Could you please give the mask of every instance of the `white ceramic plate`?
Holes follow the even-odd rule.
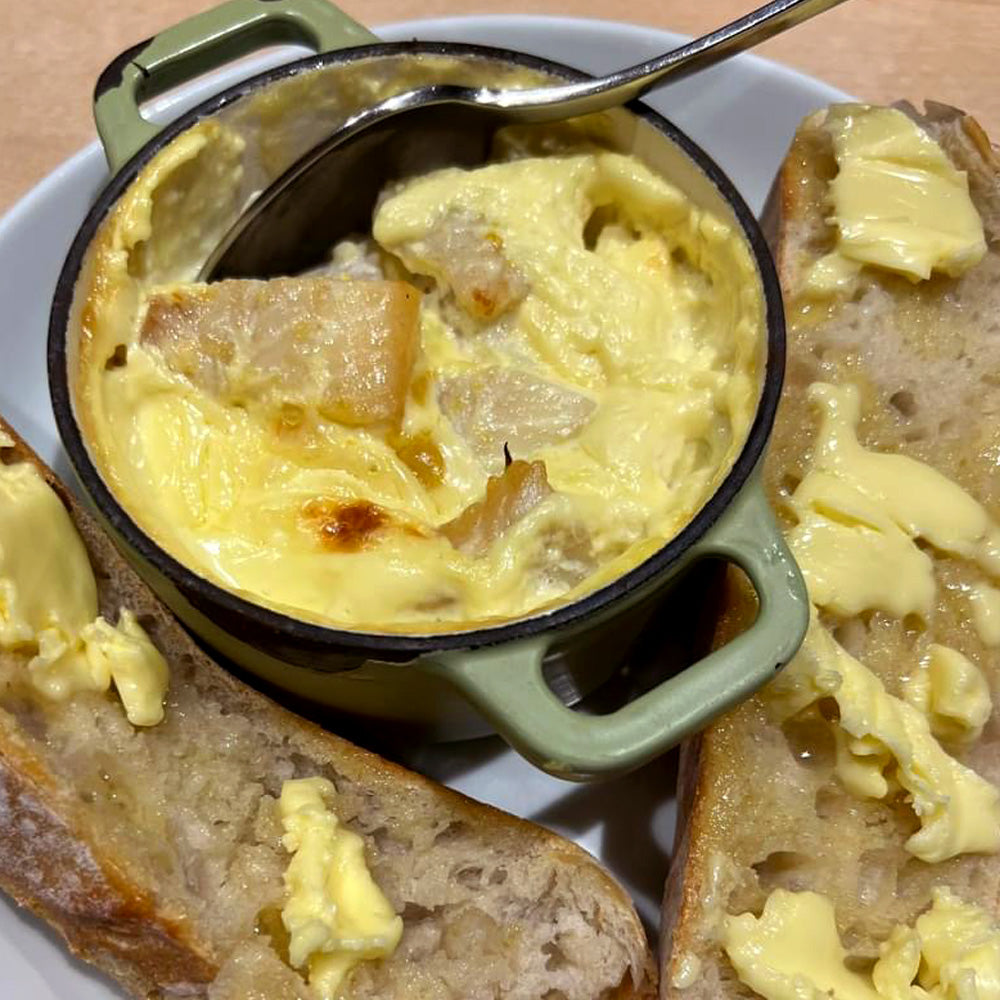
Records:
[[[667,871],[675,821],[673,754],[617,782],[591,786],[570,786],[535,770],[495,738],[423,749],[409,763],[467,794],[546,825],[571,838],[601,858],[631,892],[647,927],[655,933],[661,890]],[[5,319],[0,328],[0,410],[60,473],[71,478],[51,415],[44,363],[48,312],[52,290],[70,241],[107,175],[102,153],[96,141],[61,166],[18,203],[0,223],[0,299]],[[755,211],[759,209],[796,125],[807,112],[846,95],[819,81],[753,56],[742,56],[693,79],[672,86],[648,101],[700,143],[728,172]],[[606,22],[518,16],[495,16],[410,22],[377,30],[385,40],[420,39],[462,41],[520,49],[598,74],[641,61],[675,46],[682,38],[664,31]],[[48,928],[0,897],[0,997],[21,1000],[109,1000],[123,995],[102,976],[71,958]],[[157,101],[151,112],[164,121],[245,76],[296,56],[297,50],[284,49],[248,60]]]

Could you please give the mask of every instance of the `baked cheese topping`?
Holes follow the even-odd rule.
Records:
[[[829,221],[837,230],[836,250],[813,264],[806,285],[813,293],[826,294],[848,287],[864,264],[900,273],[913,281],[928,279],[935,270],[956,277],[978,263],[987,251],[982,221],[970,197],[967,174],[955,168],[941,146],[901,110],[857,105],[837,105],[828,110],[823,126],[832,138],[838,173],[829,184],[831,211]]]
[[[157,248],[159,236],[196,231],[206,205],[183,187],[193,173],[239,174],[239,146],[216,126],[198,125],[160,153],[111,216],[88,308],[81,419],[102,475],[138,522],[181,561],[235,592],[302,618],[360,629],[427,632],[519,617],[587,593],[639,564],[683,528],[719,485],[744,443],[757,403],[763,346],[761,292],[747,245],[734,227],[705,212],[633,157],[603,152],[566,153],[434,173],[385,192],[374,219],[373,237],[334,247],[329,270],[285,282],[190,284],[197,262]],[[509,461],[544,464],[545,488],[537,491],[474,545],[454,541],[448,528],[483,497]]]
[[[104,692],[114,686],[130,722],[138,727],[160,723],[169,679],[168,666],[130,610],[121,609],[117,626],[98,615],[97,586],[86,550],[62,502],[29,462],[9,464],[0,464],[0,649],[23,651],[29,653],[28,674],[35,689],[51,700],[63,700],[83,691]],[[14,443],[0,435],[0,448]]]
[[[294,967],[304,971],[319,1000],[335,1000],[353,968],[362,961],[388,957],[394,951],[402,935],[403,923],[374,881],[366,864],[363,839],[340,824],[332,808],[335,792],[332,783],[321,777],[285,780],[279,801],[279,810],[285,833],[282,843],[293,855],[285,874],[286,897],[281,918],[289,935],[289,960]]]
[[[815,892],[772,891],[759,918],[749,913],[724,918],[723,945],[741,981],[767,1000],[815,1000],[826,995],[834,1000],[993,1000],[1000,990],[1000,929],[985,910],[962,901],[946,888],[934,889],[932,908],[917,918],[913,928],[898,924],[881,947],[880,955],[870,974],[853,971],[846,964],[847,955],[837,931],[834,908],[829,899]]]

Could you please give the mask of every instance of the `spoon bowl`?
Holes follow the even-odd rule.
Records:
[[[840,4],[845,0],[774,0],[724,27],[648,61],[601,78],[519,90],[437,84],[406,91],[361,111],[297,160],[247,207],[200,269],[200,280],[292,275],[322,263],[331,246],[348,235],[367,230],[378,195],[389,182],[448,166],[473,167],[488,160],[496,130],[506,125],[556,122],[598,112],[628,103],[664,83],[678,81]]]

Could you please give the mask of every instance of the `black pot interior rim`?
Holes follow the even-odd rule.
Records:
[[[500,48],[459,43],[413,42],[375,44],[311,56],[264,71],[199,104],[165,127],[112,178],[96,200],[71,245],[57,283],[50,315],[47,356],[50,391],[57,426],[78,477],[109,524],[135,552],[201,605],[215,605],[233,615],[244,615],[259,629],[280,633],[299,645],[317,650],[345,649],[378,659],[379,654],[394,658],[485,646],[525,639],[547,631],[566,628],[624,598],[664,571],[717,521],[742,488],[760,460],[771,431],[784,378],[785,329],[782,299],[773,259],[755,217],[727,175],[697,144],[659,113],[638,101],[626,108],[676,144],[710,180],[730,206],[751,249],[762,285],[767,341],[765,372],[756,413],[742,450],[718,488],[682,530],[646,560],[607,585],[570,604],[507,623],[462,630],[418,634],[351,631],[308,622],[251,602],[201,576],[175,559],[146,534],[116,500],[93,463],[76,420],[69,387],[66,340],[75,287],[85,254],[104,218],[144,165],[185,128],[270,83],[329,65],[392,55],[447,55],[499,60],[573,79],[586,79],[589,74],[547,59]]]

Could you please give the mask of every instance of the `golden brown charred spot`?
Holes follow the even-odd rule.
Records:
[[[482,555],[505,532],[552,492],[547,480],[545,466],[542,461],[527,462],[516,459],[509,464],[501,475],[491,476],[487,482],[484,499],[470,505],[458,517],[440,527],[441,533],[459,550],[475,556]]]
[[[445,464],[439,448],[429,432],[423,431],[413,435],[395,435],[389,442],[403,463],[411,470],[426,489],[433,489],[441,485],[445,471]]]
[[[307,502],[302,509],[303,516],[317,532],[321,543],[331,550],[345,552],[358,551],[371,542],[376,534],[390,522],[390,516],[384,509],[373,503],[362,500],[344,502],[328,498],[319,498]]]

